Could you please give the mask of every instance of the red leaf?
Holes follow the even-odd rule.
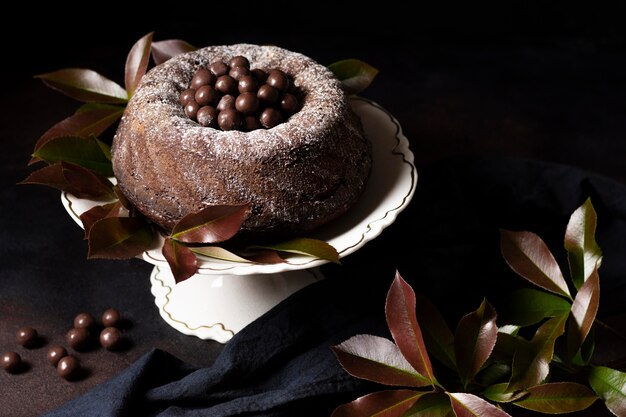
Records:
[[[378,336],[368,335],[357,335],[332,348],[340,363],[345,370],[353,376],[387,385],[420,387],[430,385],[430,381],[416,372],[407,361],[395,344],[389,340]]]
[[[89,243],[88,259],[98,258],[105,259],[127,259],[135,257],[151,247],[153,232],[150,226],[144,219],[124,217],[107,217],[95,222],[91,227],[88,239]]]
[[[99,176],[88,170],[77,165],[63,162],[46,166],[32,173],[24,180],[19,184],[36,184],[49,186],[69,193],[79,198],[96,199],[108,199],[114,197],[112,189],[113,185],[105,178]]]
[[[407,282],[403,280],[400,274],[396,270],[395,278],[388,292],[385,309],[387,322],[392,335],[396,343],[402,354],[415,370],[421,375],[427,378],[432,384],[436,384],[436,379],[434,376],[432,366],[426,349],[421,330],[416,317],[416,299],[413,290]]]
[[[176,282],[179,283],[189,278],[198,272],[198,268],[197,259],[194,253],[187,247],[170,238],[166,238],[162,249],[162,253],[169,265]]]
[[[443,318],[437,309],[427,298],[420,294],[416,294],[416,314],[421,327],[423,337],[428,352],[442,363],[451,369],[456,370],[456,363],[454,351],[454,336]]]
[[[123,113],[123,108],[111,106],[104,108],[99,108],[94,110],[77,113],[59,122],[46,131],[38,140],[34,148],[35,151],[49,141],[57,137],[66,136],[70,136],[87,137],[91,135],[98,136],[116,121],[120,118]],[[36,162],[41,159],[35,157],[29,163]]]
[[[229,239],[238,232],[251,206],[250,204],[244,204],[242,205],[231,205],[209,206],[196,213],[189,214],[182,218],[174,227],[172,231],[171,237],[179,241],[187,243],[212,243],[221,242]]]
[[[567,226],[565,237],[564,245],[568,253],[568,261],[570,266],[571,276],[575,284],[576,288],[580,288],[582,284],[593,272],[596,268],[596,264],[599,269],[602,257],[602,252],[595,239],[595,234],[597,219],[596,213],[589,197],[571,216]]]
[[[455,332],[454,341],[456,363],[459,375],[464,386],[467,386],[478,372],[489,357],[496,343],[498,332],[496,324],[497,313],[485,299],[477,310],[464,316],[459,322]]]
[[[585,385],[569,382],[560,382],[556,383],[548,383],[531,387],[526,390],[527,395],[513,403],[516,405],[523,408],[548,414],[561,414],[570,413],[586,409],[599,398],[595,393]]]
[[[85,102],[121,104],[127,102],[127,93],[120,85],[92,70],[79,68],[69,68],[35,76],[43,81],[46,85],[67,95],[77,100]]]
[[[153,33],[153,31],[144,36],[135,43],[127,56],[125,68],[125,85],[128,96],[129,99],[133,94],[141,79],[146,72],[148,66],[150,55]]]
[[[80,220],[82,221],[85,232],[85,239],[87,239],[91,228],[95,222],[107,217],[127,217],[128,212],[119,201],[113,203],[109,203],[104,205],[96,206],[86,211],[80,215]]]
[[[528,349],[525,349],[519,344],[514,356],[512,374],[508,390],[511,392],[517,390],[523,390],[529,387],[537,385],[543,382],[549,374],[550,368],[549,367],[554,355],[554,347],[557,339],[563,334],[567,317],[567,313],[552,318],[543,323],[537,330],[531,341]]]
[[[575,298],[571,308],[571,313],[568,328],[568,351],[571,357],[575,354],[582,345],[590,331],[595,319],[599,305],[600,288],[599,277],[597,270],[595,268],[589,277],[580,288]]]
[[[501,230],[501,247],[502,253],[506,261],[515,272],[532,283],[549,291],[571,298],[568,288],[561,271],[554,257],[542,239],[535,234],[530,232],[517,232]]]
[[[342,83],[344,88],[348,94],[357,94],[361,92],[371,84],[378,73],[378,70],[365,62],[355,59],[346,59],[329,65],[328,67]]]
[[[363,396],[350,403],[342,405],[334,410],[331,417],[398,417],[403,415],[415,402],[418,398],[427,393],[409,390],[391,390],[389,391],[382,391]]]
[[[466,393],[447,393],[450,398],[452,407],[456,416],[457,417],[512,417],[501,409],[486,401],[472,394]]]
[[[183,40],[175,39],[171,39],[169,40],[158,41],[152,43],[152,56],[156,66],[179,54],[196,50],[196,48]]]

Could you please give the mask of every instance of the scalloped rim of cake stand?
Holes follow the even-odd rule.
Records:
[[[291,256],[284,263],[267,265],[240,263],[217,260],[200,256],[198,274],[179,284],[175,283],[167,262],[161,253],[163,237],[158,237],[151,249],[137,256],[155,266],[150,277],[153,294],[161,316],[166,322],[182,333],[225,343],[250,322],[291,294],[308,285],[323,278],[317,267],[324,265],[327,261],[304,256]],[[320,228],[308,237],[324,240],[336,248],[341,258],[353,253],[380,234],[391,224],[410,202],[415,192],[418,177],[413,154],[398,122],[389,112],[375,102],[359,97],[351,97],[351,105],[362,121],[366,136],[372,144],[373,158],[372,171],[364,192],[354,206],[345,214],[336,220]],[[61,198],[64,207],[77,224],[82,227],[79,215],[94,206],[105,202],[77,198],[63,191]],[[222,301],[232,293],[247,294],[248,301],[243,300],[240,304],[250,303],[246,311]],[[196,318],[196,310],[207,309],[214,304],[220,311],[208,314],[226,316],[221,318]],[[196,309],[188,303],[180,301],[182,297],[193,297],[204,291],[213,294],[195,302],[202,302]],[[266,299],[260,300],[250,290],[250,286],[257,286]],[[222,289],[221,296],[215,288]]]

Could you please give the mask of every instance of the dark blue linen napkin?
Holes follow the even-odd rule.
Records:
[[[159,349],[149,352],[116,377],[49,413],[44,417],[233,416],[329,416],[335,407],[381,387],[349,377],[339,365],[329,347],[357,334],[368,333],[389,337],[384,319],[384,300],[396,270],[418,291],[429,297],[453,324],[460,315],[477,308],[484,295],[498,309],[498,296],[515,287],[525,286],[523,280],[511,272],[502,259],[499,247],[499,228],[534,231],[544,239],[563,267],[567,265],[563,248],[563,237],[569,216],[587,197],[591,198],[598,215],[597,240],[605,255],[600,272],[602,292],[600,316],[623,312],[626,290],[626,185],[570,167],[520,159],[454,159],[420,172],[416,193],[411,203],[394,224],[356,253],[343,259],[341,266],[325,266],[322,270],[327,278],[298,292],[244,329],[229,342],[211,367],[198,369]]]

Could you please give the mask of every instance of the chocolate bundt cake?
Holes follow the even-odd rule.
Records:
[[[304,55],[273,46],[239,44],[226,46],[214,46],[179,55],[148,71],[129,102],[114,138],[112,148],[112,164],[119,188],[132,204],[150,220],[166,229],[170,229],[185,215],[196,212],[209,205],[226,205],[251,203],[251,209],[244,222],[239,235],[270,240],[301,236],[345,213],[356,201],[364,189],[371,167],[371,148],[358,117],[352,110],[339,80],[324,66]],[[235,57],[246,57],[251,70],[260,69],[267,75],[271,70],[279,70],[288,77],[291,95],[297,98],[297,110],[291,102],[291,111],[264,128],[254,124],[246,130],[221,130],[209,117],[202,119],[180,102],[182,93],[188,90],[198,69],[212,69],[212,63],[228,63]],[[216,110],[209,115],[215,119]]]

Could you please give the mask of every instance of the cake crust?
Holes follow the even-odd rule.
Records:
[[[129,103],[113,140],[112,153],[113,168],[120,190],[137,209],[152,221],[169,230],[185,215],[196,212],[209,205],[252,204],[252,208],[243,225],[240,234],[269,240],[305,234],[345,213],[356,201],[364,189],[371,167],[371,147],[364,134],[360,120],[352,110],[339,81],[328,69],[302,54],[274,46],[239,44],[209,47],[177,56],[154,68],[145,75]],[[303,95],[300,110],[283,123],[270,129],[259,129],[249,132],[220,130],[201,126],[187,117],[178,101],[179,94],[187,88],[194,73],[200,66],[219,60],[227,61],[238,54],[247,57],[251,63],[251,68],[280,69],[290,76],[295,86]]]

